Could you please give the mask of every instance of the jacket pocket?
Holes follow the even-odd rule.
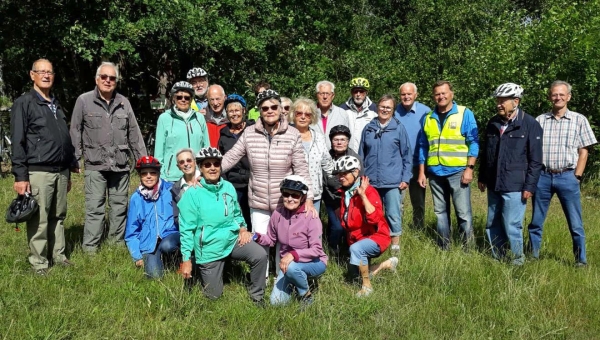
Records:
[[[117,113],[119,114],[115,114],[113,121],[113,127],[116,129],[122,130],[126,130],[128,127],[128,115],[123,113]]]
[[[90,145],[84,145],[84,150],[83,155],[85,162],[91,165],[99,165],[103,164],[103,159],[102,150],[100,146]]]
[[[117,149],[115,151],[115,161],[117,166],[124,166],[128,164],[129,156],[129,150],[128,145],[117,145]]]
[[[105,113],[92,112],[84,115],[83,124],[84,124],[84,128],[91,129],[101,129],[103,125],[103,121],[105,114]]]

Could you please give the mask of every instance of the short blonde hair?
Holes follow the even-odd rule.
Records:
[[[315,102],[311,99],[304,97],[299,97],[292,105],[292,106],[290,110],[290,115],[291,121],[295,121],[295,113],[298,108],[304,107],[309,109],[311,113],[311,125],[313,125],[317,123],[317,107]]]

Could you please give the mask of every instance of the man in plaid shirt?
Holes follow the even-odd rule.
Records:
[[[550,202],[555,193],[558,197],[566,217],[573,244],[573,250],[576,266],[587,266],[585,242],[585,235],[583,227],[579,184],[585,168],[588,156],[588,147],[597,143],[595,136],[586,117],[579,113],[571,111],[566,107],[571,98],[571,85],[563,81],[556,81],[551,84],[549,91],[549,99],[553,104],[552,112],[544,113],[536,118],[543,130],[543,167],[534,197],[532,223],[528,226],[529,234],[529,242],[528,247],[534,257],[538,258],[541,245],[543,226]]]

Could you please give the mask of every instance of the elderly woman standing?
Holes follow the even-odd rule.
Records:
[[[220,137],[218,143],[218,148],[221,153],[225,154],[233,147],[247,127],[254,124],[254,120],[247,120],[246,108],[247,106],[245,99],[241,96],[237,94],[230,94],[225,101],[225,109],[227,114],[228,122],[226,126],[220,130]],[[236,190],[237,196],[244,218],[248,224],[249,230],[252,230],[251,224],[250,211],[248,200],[248,187],[250,172],[250,167],[248,157],[244,156],[241,160],[226,173],[222,174],[224,178],[233,184]]]
[[[254,238],[257,243],[272,247],[277,243],[281,245],[280,253],[281,257],[280,268],[270,299],[272,304],[284,304],[288,302],[295,288],[302,303],[308,305],[314,301],[309,286],[308,279],[321,276],[325,271],[327,263],[327,258],[322,247],[322,225],[319,219],[304,213],[304,206],[308,186],[302,176],[290,175],[281,182],[280,189],[283,199],[283,204],[273,214],[270,220],[267,235],[256,233]]]
[[[333,162],[328,152],[325,138],[320,131],[313,126],[317,121],[317,110],[315,102],[307,98],[299,98],[292,106],[292,110],[294,117],[294,126],[300,133],[306,161],[308,163],[310,176],[314,197],[313,204],[318,212],[320,209],[321,195],[323,191],[323,172],[327,178],[331,177],[333,168]]]
[[[224,172],[228,171],[236,165],[244,156],[248,156],[250,168],[250,174],[248,190],[248,196],[252,198],[249,203],[253,231],[265,234],[272,213],[282,201],[279,184],[287,175],[296,174],[309,179],[309,172],[303,149],[299,131],[293,127],[289,126],[286,118],[282,113],[280,98],[279,94],[271,89],[258,93],[257,106],[260,111],[260,117],[256,124],[246,128],[232,149],[224,155],[222,166]],[[309,185],[306,202],[306,208],[307,212],[318,215],[313,204],[314,195]]]
[[[183,81],[175,84],[171,91],[174,107],[161,114],[158,120],[156,135],[155,156],[163,166],[161,170],[161,178],[167,181],[174,182],[180,179],[183,174],[177,167],[176,153],[183,148],[191,148],[195,154],[202,148],[210,146],[206,122],[204,116],[191,108],[191,100],[194,94],[194,90],[191,84]]]
[[[372,187],[376,188],[383,201],[387,221],[391,230],[392,242],[391,251],[393,255],[400,252],[400,236],[402,232],[402,203],[404,191],[408,187],[412,174],[412,159],[410,142],[405,128],[393,114],[397,103],[392,95],[384,95],[378,102],[378,117],[373,119],[363,130],[359,152],[364,161],[364,173],[370,179]]]

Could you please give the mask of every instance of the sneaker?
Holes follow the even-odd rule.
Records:
[[[369,296],[370,295],[374,292],[373,288],[371,287],[362,286],[362,289],[358,292],[356,293],[356,297],[360,298]]]
[[[390,270],[394,273],[396,273],[396,270],[399,260],[397,257],[393,257],[389,258],[389,259],[391,263],[391,267]]]
[[[587,263],[580,262],[576,262],[578,263],[575,263],[575,267],[578,268],[585,268],[587,267]]]
[[[255,306],[259,308],[264,309],[266,308],[266,304],[263,298],[259,300],[252,300]]]
[[[35,270],[35,274],[39,276],[47,276],[48,274],[48,268],[43,268]]]
[[[392,245],[390,249],[390,253],[395,256],[399,255],[400,251],[400,246],[398,245]]]
[[[304,311],[314,303],[314,298],[312,293],[307,293],[307,295],[303,296],[300,300],[300,307],[301,311]]]

